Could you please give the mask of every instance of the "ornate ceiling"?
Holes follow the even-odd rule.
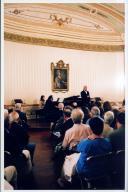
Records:
[[[103,51],[122,51],[124,48],[124,4],[113,3],[109,4],[105,3],[105,4],[88,3],[80,4],[76,3],[70,4],[71,3],[66,4],[60,3],[55,4],[37,3],[9,3],[11,4],[4,3],[4,22],[5,40],[41,45],[67,48],[76,49],[86,50]]]

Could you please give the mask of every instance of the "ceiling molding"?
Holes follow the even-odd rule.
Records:
[[[89,44],[85,44],[73,42],[64,41],[60,40],[56,40],[48,39],[38,38],[26,36],[19,35],[5,32],[4,34],[4,38],[5,40],[15,42],[28,44],[44,46],[55,47],[62,48],[73,49],[77,50],[90,51],[106,52],[111,52],[124,51],[124,45],[107,45]]]

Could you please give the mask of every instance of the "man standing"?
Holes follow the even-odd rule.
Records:
[[[90,101],[90,95],[88,90],[87,92],[87,86],[84,86],[83,91],[81,93],[82,102],[82,106],[86,106],[89,107]]]

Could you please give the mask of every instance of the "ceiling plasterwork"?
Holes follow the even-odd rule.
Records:
[[[32,3],[28,4],[27,3],[21,4],[17,3],[17,4],[12,3],[10,4],[5,4],[4,11],[4,22],[5,40],[15,41],[17,42],[35,44],[47,46],[61,47],[75,49],[105,51],[118,51],[124,49],[124,33],[124,14],[123,3],[120,10],[119,4],[114,4],[114,6],[110,4],[86,4],[88,3],[80,4],[41,4],[37,3],[33,4]]]

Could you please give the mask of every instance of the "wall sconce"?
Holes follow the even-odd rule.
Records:
[[[54,14],[52,14],[51,13],[50,18],[52,21],[53,22],[55,22],[60,26],[64,25],[64,23],[69,24],[67,23],[71,23],[72,19],[73,18],[67,17],[64,18],[66,19],[60,18],[58,18],[58,16]]]

